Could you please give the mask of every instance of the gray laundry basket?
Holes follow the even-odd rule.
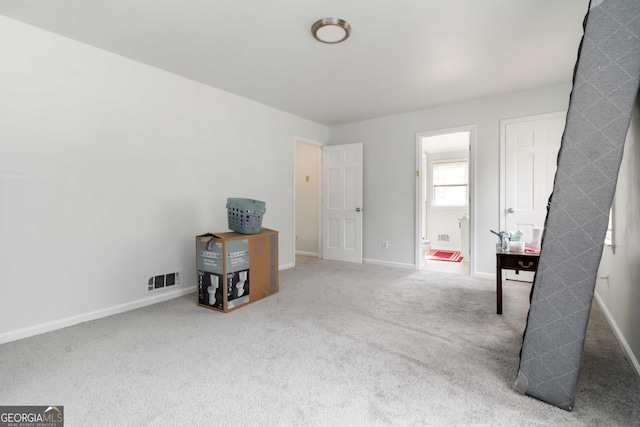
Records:
[[[228,213],[228,228],[240,234],[257,234],[261,232],[263,215],[266,211],[265,202],[253,199],[239,198],[228,198],[226,206]]]

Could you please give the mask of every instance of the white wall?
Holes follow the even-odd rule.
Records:
[[[328,128],[248,100],[106,52],[0,16],[0,95],[0,295],[0,342],[13,339],[138,305],[150,299],[144,289],[144,275],[183,269],[186,287],[195,285],[194,235],[205,232],[227,230],[225,202],[227,197],[248,197],[265,201],[268,209],[262,225],[280,231],[279,265],[284,266],[294,264],[293,231],[293,142],[295,135],[322,142],[328,138]]]
[[[640,366],[637,362],[640,358],[640,213],[640,144],[640,119],[638,106],[636,106],[626,141],[624,154],[619,174],[614,203],[614,224],[615,254],[608,245],[604,248],[598,276],[609,276],[609,280],[599,279],[596,285],[596,294],[619,338],[630,355],[636,369],[640,375]]]
[[[308,255],[318,255],[319,203],[320,199],[321,165],[322,151],[320,147],[305,143],[297,142],[296,147],[296,210],[295,214],[296,222],[296,251]]]
[[[364,143],[364,213],[364,258],[369,260],[415,266],[415,241],[416,189],[416,133],[473,125],[477,125],[476,144],[471,154],[475,157],[475,227],[476,233],[475,246],[471,250],[476,259],[475,275],[495,276],[495,236],[488,231],[499,226],[499,120],[504,119],[567,110],[571,85],[567,83],[524,92],[388,117],[331,127],[329,144]],[[389,249],[382,249],[382,240],[389,240]],[[474,213],[469,212],[473,222]]]

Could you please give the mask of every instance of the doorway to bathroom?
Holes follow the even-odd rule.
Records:
[[[455,273],[469,275],[473,269],[473,181],[473,172],[472,149],[475,131],[473,126],[417,133],[416,212],[416,267],[420,269]]]

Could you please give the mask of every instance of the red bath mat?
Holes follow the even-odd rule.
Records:
[[[428,260],[442,261],[455,262],[461,262],[463,258],[458,251],[435,250],[431,250],[425,254],[425,259]]]

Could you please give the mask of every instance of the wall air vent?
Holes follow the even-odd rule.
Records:
[[[155,275],[149,275],[145,276],[145,283],[146,291],[149,292],[156,291],[161,289],[170,288],[181,285],[182,270],[172,272],[163,274]]]

